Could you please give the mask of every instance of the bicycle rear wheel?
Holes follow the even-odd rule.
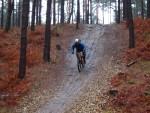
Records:
[[[79,62],[78,61],[77,68],[78,66],[78,71],[81,72],[82,66],[83,65]]]
[[[77,64],[78,70],[80,73],[83,67],[84,69],[85,64],[84,59],[82,52],[78,53],[77,54]]]

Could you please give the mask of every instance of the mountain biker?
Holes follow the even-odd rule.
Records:
[[[79,53],[82,52],[83,54],[84,63],[86,63],[86,58],[85,60],[86,56],[86,53],[84,44],[82,44],[80,39],[75,39],[75,42],[72,46],[72,54],[74,54],[74,49],[76,49],[76,56],[78,52]],[[78,57],[78,56],[77,55],[77,57]]]

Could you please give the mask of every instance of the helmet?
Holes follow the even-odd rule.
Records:
[[[75,42],[79,42],[79,39],[75,39]]]

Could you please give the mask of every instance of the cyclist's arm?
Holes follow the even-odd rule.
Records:
[[[72,53],[74,53],[75,45],[75,43],[72,47]]]

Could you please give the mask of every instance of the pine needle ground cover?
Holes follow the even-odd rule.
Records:
[[[18,73],[19,56],[20,42],[20,32],[18,28],[16,28],[7,33],[2,30],[0,30],[0,106],[14,106],[18,104],[21,97],[27,93],[30,89],[32,87],[33,79],[30,71],[36,66],[37,66],[44,63],[42,59],[43,52],[44,34],[44,26],[38,26],[34,32],[32,32],[29,30],[28,34],[28,38],[27,57],[27,70],[26,79],[22,80],[17,79]],[[66,42],[64,42],[68,40],[63,40],[62,38],[66,37],[72,39],[69,37],[71,37],[76,33],[74,25],[68,25],[60,26],[62,25],[57,25],[57,27],[52,27],[52,31],[51,50],[51,63],[60,63],[58,62],[57,61],[57,49],[56,45],[61,44],[62,48],[66,48]],[[63,43],[58,43],[60,39],[61,37],[62,42]]]
[[[113,90],[116,91],[115,95],[111,95],[108,102],[110,106],[118,112],[125,113],[149,113],[150,111],[150,64],[149,66],[150,58],[150,20],[143,20],[139,18],[138,18],[134,20],[135,27],[136,41],[136,48],[125,50],[124,54],[123,55],[123,62],[125,62],[127,64],[133,61],[137,60],[136,64],[132,65],[132,66],[127,68],[126,72],[123,72],[119,73],[113,77],[112,77],[111,81],[111,85]],[[139,70],[141,71],[136,71]]]
[[[125,51],[124,60],[127,62],[138,59],[146,60],[150,60],[150,19],[143,20],[139,18],[136,18],[134,21],[135,29],[136,43],[136,47],[132,49],[129,49]]]

